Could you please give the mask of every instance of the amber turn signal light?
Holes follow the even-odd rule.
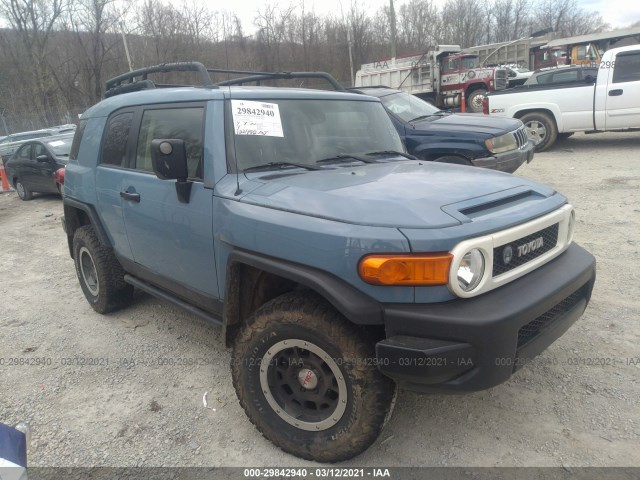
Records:
[[[380,285],[415,286],[426,285],[444,285],[448,283],[450,266],[454,255],[448,253],[438,253],[436,254],[396,255],[369,255],[362,258],[358,268],[361,279],[369,284]]]

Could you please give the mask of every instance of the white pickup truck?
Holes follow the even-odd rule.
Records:
[[[483,107],[483,112],[492,115],[517,118],[521,120],[529,130],[530,137],[538,142],[537,151],[543,151],[552,146],[558,138],[565,138],[576,132],[593,133],[616,130],[640,130],[640,44],[608,50],[602,57],[595,82],[591,79],[586,82],[563,84],[546,84],[518,87],[489,93]]]

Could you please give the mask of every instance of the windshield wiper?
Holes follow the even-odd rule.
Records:
[[[363,163],[376,163],[375,160],[368,159],[358,155],[352,154],[337,154],[337,155],[321,159],[316,161],[316,163],[342,162],[348,161],[350,162],[355,160],[359,161]]]
[[[384,150],[382,151],[367,152],[365,155],[375,156],[373,155],[385,155],[390,156],[392,155],[401,156],[408,159],[415,160],[418,158],[410,154],[404,152],[391,150]]]
[[[415,122],[432,117],[437,116],[442,116],[447,115],[450,113],[448,112],[442,111],[438,111],[431,114],[423,115],[417,117],[409,121],[408,123],[412,123]]]
[[[301,168],[309,170],[322,170],[322,167],[311,165],[292,162],[270,162],[270,163],[249,167],[244,169],[243,172],[262,170],[266,170],[276,168],[282,168],[290,166],[295,167]]]

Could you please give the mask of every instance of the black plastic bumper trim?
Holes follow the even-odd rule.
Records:
[[[545,349],[558,338],[581,316],[589,301],[595,279],[595,258],[577,244],[572,244],[568,250],[555,259],[525,276],[486,294],[469,299],[458,299],[445,303],[421,305],[385,305],[385,323],[388,340],[394,337],[413,337],[419,340],[436,340],[453,344],[468,344],[473,349],[474,367],[457,377],[435,384],[427,371],[403,374],[384,368],[385,358],[377,358],[380,370],[408,389],[425,392],[438,391],[469,391],[486,389],[506,381],[511,375],[520,359],[533,357]],[[548,311],[580,289],[582,298],[567,311],[559,314],[555,320],[537,336],[519,350],[517,346],[518,332],[520,328]],[[394,352],[395,356],[415,356],[415,349],[405,348],[404,352]],[[386,352],[386,345],[383,340],[380,352]],[[419,355],[430,355],[427,350]]]

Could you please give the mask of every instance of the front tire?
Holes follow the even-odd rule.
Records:
[[[474,113],[480,113],[483,111],[482,102],[487,92],[485,89],[477,89],[470,93],[466,100],[467,100],[467,106],[470,111]]]
[[[73,239],[73,252],[76,271],[81,287],[86,298],[96,312],[105,314],[126,306],[131,302],[133,294],[133,286],[124,282],[124,271],[110,248],[103,246],[95,233],[93,226],[88,225],[79,228],[75,231]]]
[[[20,199],[24,201],[28,201],[32,199],[33,195],[29,188],[24,185],[20,179],[18,179],[15,183],[15,188],[18,195]]]
[[[558,131],[555,122],[548,114],[541,112],[532,112],[524,115],[520,119],[526,127],[530,137],[537,138],[539,142],[535,148],[536,152],[541,152],[551,147],[555,142],[558,135]]]
[[[301,458],[323,462],[336,462],[352,458],[367,449],[380,434],[391,405],[395,389],[394,383],[379,372],[375,365],[374,343],[366,339],[364,332],[348,322],[323,299],[310,292],[291,292],[269,302],[256,311],[239,333],[233,349],[232,374],[234,386],[241,405],[251,421],[266,438],[285,451]]]

